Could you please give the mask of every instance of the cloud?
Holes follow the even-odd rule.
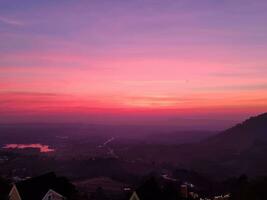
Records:
[[[13,91],[9,92],[0,92],[0,96],[9,95],[25,96],[33,96],[37,97],[40,96],[38,97],[47,96],[51,97],[55,96],[59,96],[59,94],[53,93],[37,92],[33,92],[17,91]]]
[[[183,97],[167,96],[163,96],[156,95],[152,96],[139,96],[125,97],[123,100],[123,101],[126,106],[132,107],[136,107],[155,108],[167,108],[167,107],[171,108],[175,108],[179,105],[191,104],[198,101],[202,100],[202,101],[206,99],[191,96],[193,97]]]
[[[9,18],[3,17],[4,16],[0,16],[0,22],[1,22],[8,25],[17,26],[22,26],[25,24],[23,22]]]
[[[218,77],[251,77],[251,72],[220,72],[216,73],[212,73],[210,74],[213,78],[213,76]]]
[[[267,83],[263,83],[261,84],[256,84],[240,85],[235,85],[213,86],[208,87],[196,88],[194,88],[198,90],[200,89],[204,90],[219,91],[217,90],[222,91],[247,91],[262,90],[266,90],[267,88]]]
[[[208,74],[212,77],[229,78],[243,77],[247,78],[254,77],[259,77],[263,75],[267,72],[265,66],[263,67],[258,66],[254,67],[250,65],[248,69],[242,69],[242,71],[236,71],[228,72],[224,71],[213,73]]]

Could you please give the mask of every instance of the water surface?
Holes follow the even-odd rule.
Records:
[[[45,153],[52,152],[55,150],[51,148],[47,145],[45,145],[37,143],[35,144],[7,144],[2,148],[9,149],[22,149],[31,148],[35,148],[39,149],[40,152]]]

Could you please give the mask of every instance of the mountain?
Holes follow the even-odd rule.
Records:
[[[267,142],[267,113],[265,113],[254,117],[252,117],[242,123],[238,124],[235,126],[215,136],[210,138],[204,142],[202,143],[204,144],[206,143],[207,145],[212,146],[217,146],[217,148],[223,148],[223,149],[232,151],[232,153],[240,153],[254,146],[255,145],[265,143]]]
[[[219,133],[213,134],[207,138],[200,141],[195,141],[188,144],[181,144],[180,140],[176,139],[175,134],[162,134],[158,136],[154,135],[147,138],[147,142],[129,146],[129,145],[125,148],[118,148],[114,147],[117,154],[122,158],[130,160],[161,164],[164,166],[174,166],[179,169],[187,169],[192,170],[216,179],[225,179],[229,177],[245,174],[253,176],[262,175],[267,175],[267,159],[265,159],[267,150],[267,113],[254,117],[252,117],[245,121],[233,127]]]
[[[203,141],[197,144],[193,144],[188,146],[185,146],[181,149],[180,156],[183,160],[180,159],[180,165],[183,165],[205,173],[217,176],[230,176],[243,174],[243,173],[254,176],[259,175],[267,175],[267,161],[266,157],[267,147],[267,112],[256,117],[252,117],[245,121],[237,125]]]

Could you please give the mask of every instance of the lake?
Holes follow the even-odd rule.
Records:
[[[9,149],[22,149],[31,148],[35,148],[40,149],[38,150],[42,153],[46,153],[55,151],[55,150],[51,148],[47,145],[42,145],[44,144],[35,143],[37,144],[7,144],[2,148]]]

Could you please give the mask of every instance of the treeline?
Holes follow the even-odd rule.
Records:
[[[5,179],[0,177],[0,200],[6,200],[9,192],[11,188],[11,184]]]
[[[234,182],[232,183],[231,196],[231,200],[266,200],[267,198],[267,177],[260,177],[252,179],[249,179],[247,176],[243,175]]]

